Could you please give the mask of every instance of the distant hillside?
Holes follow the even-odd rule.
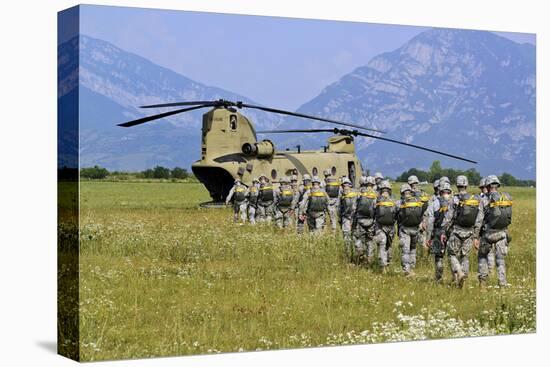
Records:
[[[518,177],[535,178],[535,47],[528,44],[519,44],[489,32],[464,30],[432,29],[418,35],[396,50],[376,56],[366,66],[358,68],[327,87],[316,97],[299,108],[299,112],[312,113],[355,122],[387,131],[390,137],[410,142],[473,158],[481,163],[476,167],[483,174],[509,172]],[[427,168],[433,159],[440,159],[445,166],[464,168],[472,166],[424,152],[370,139],[358,138],[359,155],[367,167],[394,176],[411,167]],[[321,145],[325,137],[299,138],[306,144]]]
[[[199,158],[200,146],[200,129],[202,122],[202,115],[206,109],[182,114],[130,129],[118,128],[116,124],[143,116],[161,112],[161,110],[145,110],[136,108],[141,105],[175,101],[224,99],[237,100],[256,103],[250,99],[232,92],[202,84],[155,64],[140,56],[124,51],[108,42],[81,35],[79,44],[76,39],[69,40],[58,47],[59,77],[60,81],[59,94],[60,99],[80,98],[80,153],[81,167],[99,165],[112,170],[141,170],[158,164],[170,167],[179,166],[189,167],[193,161]],[[268,129],[276,128],[283,120],[280,116],[259,111],[247,111],[246,114],[255,121],[258,127]],[[74,61],[77,51],[80,46],[79,97],[74,93],[78,75]]]
[[[469,157],[480,162],[475,168],[483,174],[509,172],[520,178],[535,178],[535,47],[528,44],[519,44],[489,32],[445,29],[432,29],[418,35],[396,50],[374,57],[368,64],[353,71],[327,87],[316,97],[299,108],[300,112],[344,120],[387,131],[389,137]],[[115,127],[118,123],[161,111],[137,109],[139,105],[173,101],[221,98],[254,102],[249,99],[229,91],[199,83],[104,41],[80,36],[80,95],[75,94],[78,74],[74,60],[79,42],[74,39],[59,46],[59,101],[80,99],[80,157],[82,166],[100,165],[112,170],[141,170],[156,165],[189,167],[199,156],[200,127],[202,111],[193,111],[130,129]],[[425,152],[388,143],[358,137],[357,142],[358,153],[365,167],[394,177],[410,167],[427,168],[434,159],[440,159],[443,165],[462,169],[474,166]],[[302,128],[330,125],[288,118],[259,111],[245,110],[245,114],[254,121],[257,129]],[[260,135],[275,140],[281,149],[299,144],[307,148],[318,148],[326,143],[327,134],[307,135]],[[66,140],[75,138],[67,135]]]

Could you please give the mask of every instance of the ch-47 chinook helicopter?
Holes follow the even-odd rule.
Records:
[[[250,186],[253,178],[264,175],[274,181],[285,175],[297,175],[299,179],[305,174],[317,175],[327,169],[335,176],[347,176],[356,186],[363,171],[360,161],[355,153],[354,138],[358,136],[373,138],[408,146],[465,161],[478,163],[468,159],[427,148],[359,131],[369,131],[380,135],[385,132],[340,121],[277,109],[220,99],[215,101],[191,101],[141,106],[141,108],[155,108],[192,106],[146,117],[120,124],[118,126],[129,127],[177,114],[203,108],[212,108],[203,115],[202,127],[201,158],[191,165],[193,173],[209,192],[214,204],[224,201],[236,178],[240,178],[245,185]],[[237,111],[243,108],[255,109],[273,113],[294,116],[344,126],[354,130],[336,128],[328,129],[280,130],[256,132],[250,120]],[[299,148],[295,151],[277,151],[273,143],[267,139],[258,141],[256,133],[334,133],[328,140],[328,144],[325,149],[304,151]]]

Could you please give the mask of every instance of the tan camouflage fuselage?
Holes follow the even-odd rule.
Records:
[[[353,137],[345,135],[336,135],[329,138],[326,150],[305,151],[277,151],[272,142],[268,140],[258,141],[254,127],[248,119],[235,110],[223,108],[214,108],[203,115],[201,154],[201,158],[192,165],[193,174],[205,185],[214,201],[221,201],[226,197],[236,178],[240,178],[245,185],[250,186],[254,177],[266,176],[273,182],[277,182],[282,176],[296,174],[300,181],[304,174],[321,175],[326,168],[330,170],[335,177],[346,176],[356,185],[362,173],[362,168],[359,160],[355,152]]]

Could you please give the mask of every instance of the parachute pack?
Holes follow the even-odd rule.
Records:
[[[351,211],[353,203],[354,200],[358,197],[358,193],[353,191],[351,191],[347,193],[342,195],[340,202],[340,206],[341,214],[344,217],[348,217],[352,214]]]
[[[272,186],[266,186],[260,188],[260,201],[263,202],[268,202],[273,201],[274,197],[273,188]]]
[[[513,202],[511,197],[509,193],[503,192],[492,192],[488,194],[489,202],[489,206],[486,213],[486,223],[488,229],[505,229],[511,224],[512,216],[512,208]]]
[[[388,199],[383,198],[379,198],[376,203],[375,213],[375,217],[378,224],[386,226],[390,226],[394,225],[395,221],[395,203]]]
[[[373,191],[366,191],[358,194],[356,211],[358,218],[374,218],[375,214],[375,210],[377,197],[376,193]]]
[[[294,195],[294,191],[293,191],[289,189],[285,189],[280,191],[280,197],[278,205],[282,207],[286,208],[290,207],[293,201]]]
[[[330,198],[337,198],[339,194],[340,186],[339,182],[335,179],[333,178],[329,178],[326,180],[326,184],[325,188],[326,192]]]
[[[421,223],[422,219],[422,203],[417,197],[413,196],[406,199],[405,198],[400,207],[399,214],[399,224],[406,227],[412,227],[417,226]]]
[[[238,203],[242,203],[245,200],[246,196],[246,190],[244,187],[240,186],[236,186],[233,194],[233,198],[234,202]]]
[[[454,223],[459,226],[467,228],[474,226],[479,210],[480,198],[479,196],[467,193],[458,194],[459,203],[456,209]]]
[[[321,212],[327,210],[328,198],[326,193],[322,191],[311,191],[309,194],[309,199],[308,204],[307,211],[317,212]]]

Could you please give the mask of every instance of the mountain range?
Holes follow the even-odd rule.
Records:
[[[393,177],[412,167],[427,168],[434,159],[440,159],[444,167],[477,168],[483,174],[508,172],[520,178],[535,178],[536,89],[535,46],[528,44],[519,44],[489,32],[446,29],[431,29],[418,35],[396,50],[378,55],[365,65],[352,71],[326,87],[320,94],[300,107],[299,112],[347,121],[385,131],[387,137],[471,158],[480,163],[476,166],[418,150],[368,138],[356,138],[357,151],[364,167]],[[200,142],[201,110],[174,116],[132,129],[122,129],[115,124],[161,111],[142,111],[136,106],[170,101],[225,99],[256,104],[253,100],[229,91],[197,82],[104,41],[81,35],[79,41],[74,39],[60,45],[58,49],[59,99],[80,101],[80,165],[85,167],[97,164],[112,170],[141,170],[156,165],[189,167],[199,156]],[[255,123],[257,129],[297,128],[296,120],[260,111],[244,110],[245,114]],[[284,148],[299,144],[306,148],[317,148],[326,143],[327,136],[322,134],[278,135],[268,137]],[[328,125],[311,122],[308,126],[315,128]],[[75,67],[74,58],[78,55],[80,63]]]

